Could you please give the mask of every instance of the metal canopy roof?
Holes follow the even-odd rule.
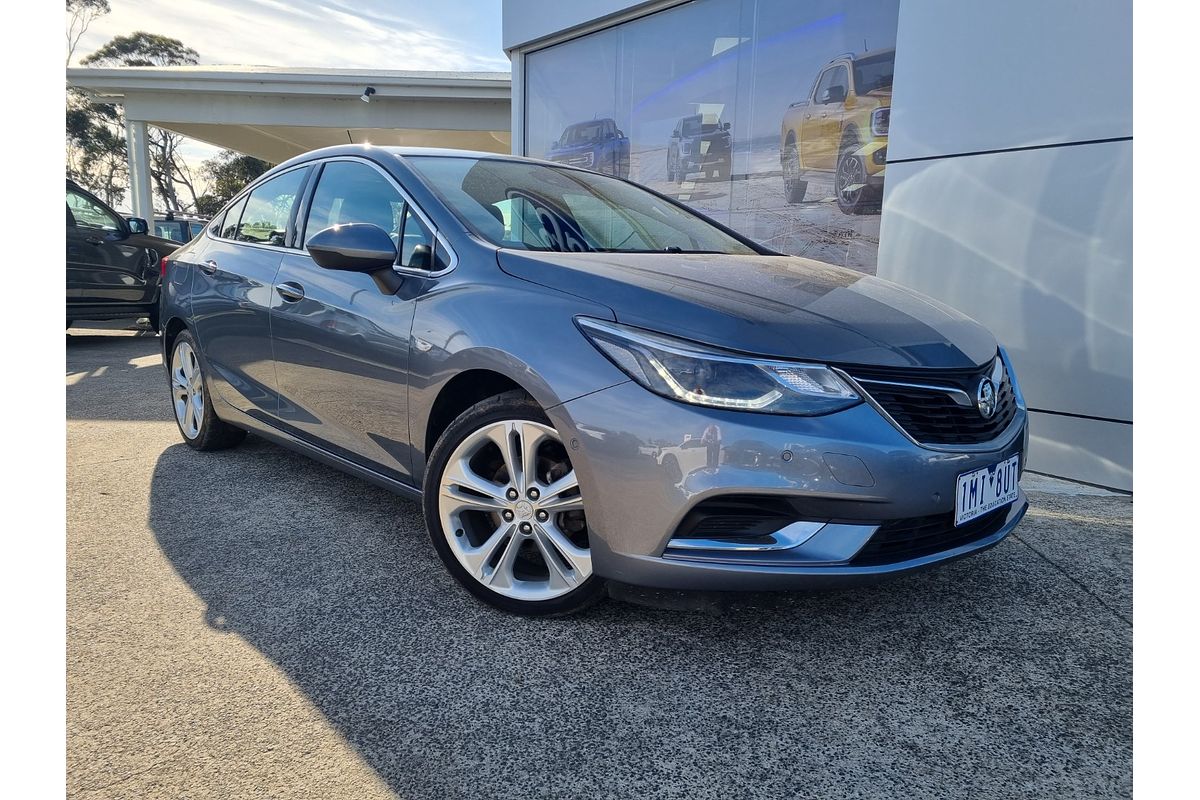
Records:
[[[314,148],[346,143],[454,147],[504,153],[511,152],[511,82],[509,73],[208,66],[68,68],[68,83],[87,92],[95,101],[122,104],[128,121],[142,122],[277,163]],[[359,98],[368,85],[376,90],[368,104]]]

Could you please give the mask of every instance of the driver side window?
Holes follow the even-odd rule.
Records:
[[[815,100],[816,104],[826,104],[840,102],[845,98],[848,92],[848,70],[843,64],[828,69],[822,76],[816,92]],[[841,99],[836,98],[835,92],[840,86],[841,92]]]
[[[66,192],[66,201],[68,210],[73,218],[77,227],[114,232],[122,230],[120,221],[113,212],[85,195],[68,188]]]
[[[381,173],[366,164],[352,161],[333,161],[325,164],[312,198],[304,231],[305,244],[317,233],[334,225],[352,223],[367,223],[376,225],[389,234],[399,250],[401,245],[400,234],[404,204],[403,197]]]

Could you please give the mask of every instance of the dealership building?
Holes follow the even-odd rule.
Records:
[[[512,146],[515,153],[586,165],[639,181],[688,203],[777,250],[846,266],[911,287],[965,312],[993,330],[1013,358],[1031,414],[1031,470],[1121,489],[1132,489],[1132,4],[1127,0],[1013,0],[1007,3],[915,2],[911,0],[574,0],[504,0],[502,42],[512,61]]]

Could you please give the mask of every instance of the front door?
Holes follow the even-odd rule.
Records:
[[[211,388],[221,399],[237,409],[264,420],[272,420],[277,413],[278,399],[271,345],[270,313],[275,277],[285,252],[291,225],[292,206],[302,189],[309,167],[300,167],[272,178],[258,186],[228,209],[216,238],[205,237],[204,247],[193,251],[195,258],[192,297],[193,321],[209,371]]]
[[[272,319],[273,341],[280,395],[279,420],[289,431],[343,457],[404,481],[411,476],[410,436],[408,426],[408,374],[409,342],[415,305],[412,289],[424,279],[411,274],[396,294],[385,293],[368,274],[319,268],[305,252],[286,254],[277,277]],[[370,163],[357,160],[337,160],[324,163],[309,203],[302,242],[329,226],[344,223],[371,223],[388,232],[398,246],[400,266],[427,268],[434,240],[428,225],[416,215],[390,178]]]
[[[801,130],[801,150],[804,167],[832,171],[836,166],[846,94],[849,86],[848,68],[842,63],[828,69],[821,77],[814,92],[813,102],[803,118]]]
[[[128,243],[129,231],[125,222],[110,208],[91,195],[68,185],[66,191],[67,215],[67,303],[92,307],[145,305],[152,302],[159,271],[154,255],[146,248]]]

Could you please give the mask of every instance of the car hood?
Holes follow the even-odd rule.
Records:
[[[957,311],[896,284],[858,272],[799,257],[758,255],[565,253],[531,252],[501,249],[498,258],[501,268],[515,277],[607,305],[620,322],[750,354],[829,363],[946,369],[981,366],[996,356],[997,342],[985,328]]]
[[[555,148],[551,148],[548,152],[550,154],[564,154],[580,152],[585,152],[593,149],[602,144],[606,140],[594,139],[577,142],[573,144],[560,146]]]

